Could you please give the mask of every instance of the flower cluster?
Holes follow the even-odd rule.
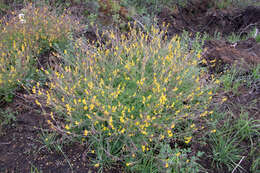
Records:
[[[112,31],[105,31],[100,38],[107,38],[106,43],[100,42],[96,45],[87,44],[83,39],[79,39],[66,49],[59,52],[59,56],[64,60],[64,64],[57,64],[55,71],[42,70],[49,77],[50,82],[46,84],[48,89],[43,90],[35,85],[33,92],[41,99],[45,99],[47,107],[51,108],[55,113],[50,124],[58,129],[62,129],[67,134],[90,140],[101,142],[100,138],[111,143],[120,138],[122,144],[120,149],[123,153],[116,158],[126,162],[128,166],[137,163],[141,155],[145,155],[154,149],[156,142],[163,141],[179,140],[184,142],[188,145],[192,140],[192,133],[199,129],[193,122],[213,113],[207,109],[212,97],[212,91],[204,85],[201,79],[206,73],[197,67],[200,60],[200,48],[192,50],[186,49],[185,42],[178,36],[173,37],[170,41],[166,40],[167,31],[151,27],[151,33],[145,33],[129,25],[130,33],[118,35]],[[61,117],[65,120],[58,123]],[[44,107],[36,100],[39,106]],[[103,148],[107,152],[111,151]],[[93,147],[94,151],[98,149]]]
[[[6,97],[13,92],[18,85],[26,79],[32,77],[36,69],[35,67],[36,61],[35,57],[39,57],[39,55],[47,51],[52,47],[54,43],[61,44],[67,41],[71,27],[72,20],[65,14],[58,16],[53,12],[51,12],[48,6],[36,7],[31,6],[33,5],[29,5],[20,11],[24,13],[17,12],[13,12],[11,19],[2,19],[0,27],[0,35],[0,100],[4,97]]]

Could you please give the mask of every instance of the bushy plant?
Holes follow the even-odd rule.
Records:
[[[196,66],[200,60],[201,47],[197,45],[191,51],[187,42],[176,36],[168,42],[166,36],[166,31],[152,27],[151,33],[145,33],[135,28],[130,28],[130,33],[119,35],[113,32],[105,32],[99,37],[106,36],[107,40],[104,44],[99,42],[95,45],[86,44],[81,38],[65,49],[59,52],[59,56],[63,59],[64,64],[58,64],[54,71],[44,71],[48,77],[50,81],[44,89],[34,86],[32,91],[37,97],[36,103],[47,113],[47,108],[51,108],[53,112],[49,113],[51,118],[48,122],[53,129],[76,140],[87,141],[92,153],[96,153],[95,166],[102,168],[107,165],[115,164],[121,160],[127,167],[131,167],[133,171],[139,167],[156,167],[161,171],[175,167],[175,163],[170,163],[165,167],[167,157],[171,157],[166,154],[161,158],[161,142],[168,144],[179,141],[188,146],[192,140],[192,133],[199,129],[195,122],[212,113],[208,108],[212,98],[213,93],[205,84],[202,79],[205,72]]]
[[[31,78],[35,75],[36,67],[37,57],[52,48],[54,44],[64,45],[67,42],[71,28],[72,20],[65,14],[59,16],[55,15],[55,10],[51,11],[48,6],[35,7],[31,5],[29,5],[20,11],[13,12],[11,20],[3,19],[0,26],[0,41],[0,90],[0,100],[4,98],[5,101],[10,101],[14,90],[21,84],[28,82],[24,80]]]

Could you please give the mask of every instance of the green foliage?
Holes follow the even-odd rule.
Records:
[[[256,39],[256,42],[260,43],[260,34],[258,34],[255,39]]]
[[[129,7],[134,7],[137,14],[144,15],[149,15],[149,14],[154,17],[154,15],[161,11],[163,7],[172,7],[177,4],[183,7],[186,5],[189,0],[121,0],[121,3],[125,6],[131,8]]]
[[[232,43],[235,43],[241,40],[242,40],[239,35],[238,35],[234,33],[231,34],[231,35],[227,37],[227,40]]]
[[[251,171],[255,173],[259,173],[260,167],[260,158],[258,155],[253,161],[252,165],[250,169]],[[258,144],[258,149],[260,147]]]
[[[223,170],[224,168],[228,168],[229,172],[230,171],[235,167],[237,162],[242,158],[241,154],[241,150],[237,142],[238,138],[234,135],[234,128],[230,127],[231,123],[230,121],[226,119],[226,114],[221,113],[217,113],[213,115],[215,120],[216,120],[215,125],[219,125],[218,123],[222,121],[224,117],[224,124],[221,125],[221,128],[217,128],[215,132],[210,134],[211,149],[212,155],[208,157],[212,157],[212,166],[217,168],[219,170]]]
[[[260,64],[259,64],[254,68],[252,70],[252,74],[251,74],[254,82],[255,81],[256,81],[260,79]]]
[[[260,36],[259,29],[255,28],[250,32],[249,36],[255,38],[256,42],[258,42],[259,44],[260,40]]]
[[[254,158],[254,152],[257,147],[257,139],[260,136],[259,131],[259,121],[248,117],[248,113],[242,112],[240,116],[233,120],[231,118],[227,118],[230,116],[228,112],[227,114],[221,113],[214,113],[212,116],[212,127],[215,126],[217,130],[212,132],[209,136],[212,155],[208,156],[212,159],[212,166],[216,167],[220,171],[226,168],[230,171],[234,169],[245,153],[245,151],[249,150],[249,153],[247,157],[251,157]],[[244,142],[252,144],[244,146]],[[244,169],[239,167],[236,169]]]
[[[212,148],[212,153],[213,153],[212,157],[214,165],[220,170],[223,169],[223,165],[227,167],[230,172],[235,167],[237,162],[242,158],[241,153],[241,149],[237,147],[236,140],[231,137],[233,136],[224,136],[224,135],[220,133],[216,133],[216,134],[211,135],[212,143],[213,141]]]
[[[43,145],[44,146],[39,149],[39,150],[43,148],[47,148],[46,149],[51,152],[53,149],[57,151],[58,151],[57,146],[58,144],[56,140],[57,140],[57,135],[54,133],[46,132],[42,131],[42,134],[40,138],[40,141]]]
[[[0,17],[6,13],[7,11],[8,9],[9,11],[9,6],[5,4],[2,2],[0,2]]]
[[[41,6],[39,9],[29,5],[20,11],[14,12],[14,16],[9,20],[4,18],[2,21],[0,36],[0,52],[1,50],[0,59],[0,101],[11,102],[14,92],[17,88],[27,84],[29,80],[40,78],[37,74],[37,66],[38,62],[43,60],[36,58],[51,50],[54,44],[57,44],[61,46],[65,46],[70,35],[72,20],[65,14],[57,16],[54,11],[50,11],[49,6]]]
[[[221,9],[229,7],[232,5],[233,0],[217,0],[216,2],[216,6]]]
[[[191,153],[190,149],[180,149],[176,144],[175,147],[173,149],[167,144],[160,144],[163,146],[160,146],[161,150],[159,155],[157,156],[160,158],[165,161],[165,172],[169,172],[187,173],[185,172],[194,173],[198,172],[201,170],[200,166],[197,162],[199,157],[201,157],[203,153],[201,152],[196,153],[196,155],[194,155],[191,157],[189,156]]]
[[[241,85],[241,81],[236,79],[238,71],[237,72],[236,68],[232,68],[231,70],[227,70],[220,78],[220,80],[222,83],[224,90],[228,92],[231,91],[236,92],[238,91],[238,87]]]
[[[30,173],[42,173],[42,171],[38,169],[38,168],[31,164],[31,166]]]
[[[200,77],[206,73],[197,67],[200,57],[201,47],[198,41],[194,41],[191,51],[187,45],[189,41],[176,36],[169,42],[163,37],[167,32],[151,27],[151,33],[144,33],[133,27],[127,35],[118,35],[112,31],[103,33],[108,38],[106,43],[98,43],[98,45],[87,45],[82,38],[73,43],[64,50],[57,51],[65,63],[56,66],[56,70],[46,73],[49,79],[48,90],[44,90],[36,86],[36,91],[32,91],[38,95],[39,100],[46,100],[46,105],[55,112],[50,114],[54,122],[61,118],[65,121],[55,124],[49,122],[52,126],[56,126],[64,131],[64,135],[68,135],[76,141],[88,140],[90,147],[96,153],[95,165],[101,168],[114,164],[120,161],[127,165],[137,169],[144,169],[148,172],[156,167],[159,171],[164,164],[163,158],[159,158],[154,155],[156,144],[160,144],[163,139],[166,143],[173,139],[181,141],[187,145],[192,141],[192,134],[196,130],[195,124],[191,126],[194,120],[201,119],[212,113],[207,107],[211,101],[213,93],[210,89],[200,83]],[[43,108],[42,104],[36,99],[36,104]],[[175,164],[171,163],[171,167],[178,169]]]
[[[260,65],[252,66],[250,71],[246,74],[245,73],[243,69],[240,70],[240,66],[239,68],[236,64],[229,69],[224,72],[219,78],[219,80],[221,84],[219,88],[221,90],[223,90],[227,92],[231,92],[235,94],[239,94],[239,88],[242,87],[253,88],[257,87],[257,83],[259,82],[260,76]]]
[[[252,31],[245,36],[242,36],[238,34],[232,33],[231,35],[227,36],[227,40],[232,43],[235,43],[239,41],[246,40],[250,38],[255,38],[255,39],[258,43],[260,40],[259,41],[260,36],[258,32],[258,29],[256,28],[255,27]]]
[[[248,113],[249,112],[244,112],[246,113],[241,113],[240,117],[235,121],[234,128],[237,132],[236,134],[239,138],[241,141],[246,140],[250,141],[251,145],[252,148],[254,144],[253,139],[256,136],[260,137],[260,131],[259,133],[260,125],[260,120],[254,120],[253,118],[249,118]]]
[[[11,122],[16,120],[15,112],[14,112],[10,109],[8,108],[4,110],[0,108],[0,132],[1,134],[1,130],[4,125],[7,125],[11,123]]]
[[[258,1],[254,0],[245,0],[247,1],[243,0],[219,0],[215,1],[216,8],[217,7],[221,9],[225,9],[233,6],[234,7],[239,7],[241,8],[252,5],[257,6],[259,6],[260,4]]]
[[[260,38],[259,34],[260,35],[257,29],[255,28],[253,29],[252,30],[252,31],[244,36],[239,35],[241,34],[235,33],[234,32],[229,35],[225,36],[221,36],[223,35],[221,33],[216,31],[213,36],[208,35],[210,34],[205,33],[204,36],[206,39],[207,40],[226,40],[230,42],[231,43],[236,43],[240,41],[249,39],[250,38],[255,38],[258,43]]]

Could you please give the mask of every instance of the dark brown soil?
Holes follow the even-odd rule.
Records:
[[[241,70],[245,71],[246,72],[250,71],[250,69],[260,63],[260,44],[257,43],[254,38],[250,38],[250,39],[244,41],[240,41],[236,43],[232,44],[224,41],[214,40],[206,41],[205,45],[204,45],[206,49],[205,50],[203,54],[203,57],[206,61],[203,62],[202,65],[207,66],[211,73],[216,73],[223,72],[224,68],[228,65],[228,66],[235,65]]]
[[[203,33],[207,33],[213,35],[219,31],[223,36],[233,33],[239,34],[241,36],[246,35],[255,27],[260,28],[260,7],[256,7],[250,6],[244,9],[231,8],[225,9],[219,9],[214,6],[214,0],[195,0],[189,2],[185,8],[178,7],[178,6],[173,9],[167,8],[163,9],[158,15],[159,19],[159,24],[164,22],[170,24],[169,29],[169,36],[174,35],[177,33],[181,33],[185,30],[194,33],[198,32]]]
[[[30,172],[32,168],[36,167],[38,171],[49,172],[65,173],[78,172],[76,173],[96,172],[97,170],[92,167],[90,163],[88,158],[92,156],[89,153],[87,148],[77,143],[72,144],[61,147],[62,151],[54,148],[49,149],[44,145],[42,137],[43,131],[48,131],[49,128],[43,116],[34,105],[23,100],[23,96],[18,94],[19,97],[15,98],[13,103],[5,106],[19,112],[17,113],[16,120],[12,125],[8,125],[4,130],[0,136],[0,172],[7,173]]]

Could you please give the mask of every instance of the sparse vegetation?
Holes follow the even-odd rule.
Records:
[[[16,113],[9,109],[0,109],[0,134],[1,136],[3,126],[8,125],[10,125],[12,122],[13,121],[17,120],[16,119],[15,114]]]

